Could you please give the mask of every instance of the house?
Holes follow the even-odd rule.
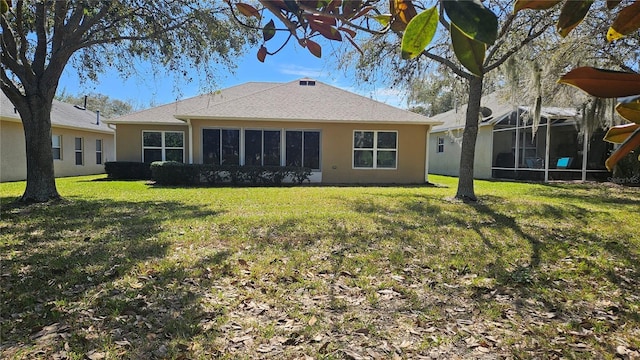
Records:
[[[121,161],[147,162],[172,160],[183,162],[228,165],[248,165],[305,166],[313,170],[310,180],[317,183],[333,184],[344,183],[386,183],[409,184],[426,183],[428,174],[428,135],[432,127],[438,123],[424,116],[390,106],[311,79],[302,79],[285,83],[252,82],[123,116],[108,121],[116,127],[116,160]]]
[[[114,147],[114,130],[100,120],[98,114],[73,105],[54,100],[51,113],[52,131],[52,141],[54,161],[54,171],[56,177],[74,176],[104,173],[104,162],[114,160],[115,156]],[[23,126],[19,115],[10,100],[0,91],[0,182],[26,180],[26,147]]]
[[[612,145],[602,140],[606,130],[600,129],[590,134],[587,129],[582,133],[578,127],[579,115],[574,108],[542,107],[539,126],[535,130],[529,115],[529,107],[511,105],[494,93],[482,98],[479,128],[475,152],[474,177],[482,179],[502,178],[545,181],[554,180],[604,180],[610,176],[604,164]],[[432,119],[443,123],[434,127],[430,135],[429,163],[431,174],[458,176],[461,150],[461,142],[465,121],[466,105],[435,116]]]

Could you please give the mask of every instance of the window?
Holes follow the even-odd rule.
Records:
[[[224,165],[239,165],[240,155],[240,131],[236,129],[203,129],[203,163],[207,164]]]
[[[75,137],[75,164],[78,165],[83,165],[83,138],[79,137]]]
[[[53,135],[52,138],[52,147],[53,159],[56,160],[61,160],[62,158],[62,142],[61,135]]]
[[[370,168],[395,169],[397,165],[397,132],[393,131],[354,131],[353,168]]]
[[[437,153],[443,153],[444,151],[444,141],[445,141],[444,137],[438,137],[437,140]]]
[[[102,139],[96,139],[96,164],[100,165],[103,162],[102,157]]]
[[[184,132],[160,131],[143,131],[143,161],[149,163],[155,161],[169,161],[184,162]]]
[[[245,130],[245,151],[244,164],[250,166],[281,166],[281,152],[280,148],[281,142],[280,138],[281,134],[280,130]]]
[[[286,166],[304,166],[316,170],[320,169],[320,131],[286,131],[285,142],[286,140]]]

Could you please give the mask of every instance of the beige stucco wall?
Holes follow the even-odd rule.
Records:
[[[21,123],[17,122],[7,121],[0,120],[0,182],[24,180],[26,175],[25,141]]]
[[[429,125],[395,125],[383,124],[379,125],[363,124],[320,123],[300,122],[230,121],[216,121],[192,119],[193,163],[202,163],[202,129],[223,127],[241,129],[276,129],[319,130],[321,134],[321,182],[327,184],[352,183],[396,183],[403,184],[424,183],[426,179],[426,154]],[[398,152],[397,169],[353,169],[353,130],[389,130],[398,131]],[[188,127],[172,126],[130,125],[117,124],[117,161],[141,161],[141,135],[143,130],[184,130],[187,143],[190,137]],[[189,162],[188,144],[185,151],[186,162]]]
[[[104,173],[104,162],[114,160],[115,156],[113,134],[84,131],[53,126],[52,135],[61,135],[62,145],[61,160],[54,160],[54,169],[56,177],[88,175]],[[9,121],[0,121],[0,182],[26,180],[26,162],[24,133],[21,122]],[[83,165],[75,165],[75,137],[83,138],[84,147],[83,152]],[[102,139],[103,144],[102,157],[103,164],[96,164],[96,139]]]
[[[459,166],[461,151],[461,141],[453,141],[447,132],[432,132],[429,137],[429,173],[442,175],[455,176],[459,176]],[[493,136],[492,127],[488,126],[484,126],[479,129],[476,144],[474,166],[474,177],[481,179],[491,179],[492,154],[493,148],[492,142]],[[444,152],[440,153],[437,152],[437,141],[438,137],[444,137]],[[458,138],[462,136],[462,130],[457,133],[454,132]]]
[[[119,161],[129,161],[142,162],[142,131],[180,131],[184,132],[185,146],[185,162],[189,161],[188,155],[189,139],[188,126],[155,125],[117,124],[116,127],[116,159]]]

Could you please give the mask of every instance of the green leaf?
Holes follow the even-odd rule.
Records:
[[[455,55],[463,66],[473,74],[480,77],[483,73],[483,65],[485,57],[486,48],[486,44],[472,39],[467,36],[452,23],[451,30],[451,39]]]
[[[486,8],[477,0],[448,0],[442,2],[446,13],[450,20],[464,33],[469,37],[475,40],[488,44],[492,44],[496,41],[498,29],[498,20],[496,16],[493,12]]]
[[[524,9],[545,10],[550,8],[556,5],[563,0],[517,0],[514,5],[514,14]]]
[[[640,1],[636,1],[621,10],[609,29],[607,33],[607,39],[609,42],[614,41],[627,35],[639,29],[640,27]]]
[[[276,32],[275,28],[275,24],[273,20],[273,19],[267,23],[263,29],[263,33],[264,41],[267,41],[274,37]]]
[[[622,97],[640,94],[640,74],[622,72],[588,67],[579,67],[562,76],[558,82],[561,83],[575,86],[593,96],[604,98],[613,98]]]
[[[435,6],[420,13],[411,20],[407,26],[402,38],[401,49],[403,59],[411,59],[417,57],[426,47],[430,43],[434,36],[438,25],[438,12]]]
[[[390,24],[392,17],[391,15],[387,14],[380,14],[382,15],[377,15],[373,16],[373,19],[377,21],[379,23],[384,27],[388,26]]]
[[[561,11],[557,24],[557,31],[562,37],[566,37],[585,17],[589,10],[594,0],[580,0],[582,1],[573,0],[571,1],[566,1]]]
[[[3,14],[9,11],[9,5],[7,1],[5,0],[0,0],[0,13]]]

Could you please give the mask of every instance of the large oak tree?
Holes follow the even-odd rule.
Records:
[[[63,0],[14,1],[0,0],[2,4],[0,44],[2,52],[1,57],[0,87],[14,105],[22,120],[26,143],[27,183],[21,202],[43,202],[60,197],[56,188],[51,143],[51,126],[50,111],[60,78],[69,63],[73,64],[83,77],[94,79],[106,68],[115,69],[126,75],[132,73],[135,59],[141,59],[158,64],[172,74],[188,79],[191,69],[198,69],[208,78],[212,77],[219,63],[231,67],[247,39],[246,33],[233,21],[224,16],[217,2],[168,0],[162,1],[135,0],[101,1]]]

